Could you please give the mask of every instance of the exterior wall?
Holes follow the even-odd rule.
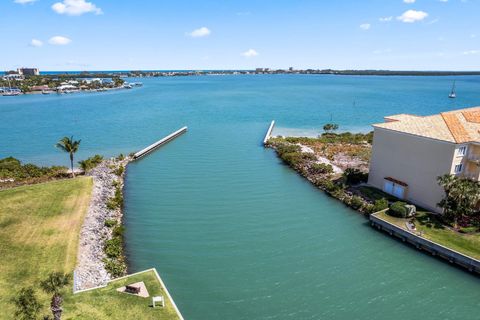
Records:
[[[472,179],[479,181],[480,179],[480,145],[470,144],[468,148],[466,158],[467,156],[465,176]]]
[[[437,203],[441,200],[444,194],[442,189],[436,181],[437,177],[447,173],[452,173],[454,168],[453,161],[455,156],[456,144],[412,135],[375,127],[374,132],[373,146],[368,183],[377,188],[383,190],[385,178],[390,177],[408,184],[405,199],[406,200],[433,211],[440,212],[441,209],[437,207]]]

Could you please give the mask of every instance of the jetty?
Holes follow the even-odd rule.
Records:
[[[275,123],[275,122],[273,119],[268,129],[264,139],[263,142],[264,146],[266,144],[271,136]]]
[[[184,133],[187,132],[187,126],[186,126],[172,133],[158,141],[135,153],[133,157],[135,161],[136,160],[146,155],[179,136]]]

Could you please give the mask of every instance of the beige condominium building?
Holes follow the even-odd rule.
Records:
[[[480,107],[470,108],[446,112],[429,116],[419,116],[407,114],[402,114],[385,117],[385,123],[374,124],[374,134],[372,156],[370,165],[369,184],[397,197],[416,204],[430,210],[442,212],[437,205],[444,196],[443,189],[437,184],[437,177],[447,173],[467,177],[478,181],[480,176]]]

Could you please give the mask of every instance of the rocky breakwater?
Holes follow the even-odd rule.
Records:
[[[122,213],[124,176],[126,166],[133,158],[121,156],[105,160],[85,174],[91,176],[94,182],[90,205],[81,230],[80,235],[77,266],[74,273],[74,291],[105,285],[108,280],[126,274],[126,265],[123,253],[123,238]]]

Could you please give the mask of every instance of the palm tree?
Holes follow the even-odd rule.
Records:
[[[456,229],[458,226],[458,222],[462,217],[466,217],[478,214],[477,205],[480,199],[480,183],[469,179],[447,174],[437,178],[439,185],[443,187],[446,196],[440,201],[439,206],[444,209],[444,213],[447,219],[453,220],[454,226]]]
[[[53,316],[53,320],[60,320],[63,309],[62,310],[61,306],[63,302],[63,299],[61,295],[61,289],[65,286],[69,284],[70,278],[68,274],[64,274],[59,272],[52,272],[48,278],[40,282],[40,286],[46,293],[53,294],[51,301],[51,309]]]
[[[69,153],[71,165],[71,168],[72,176],[75,177],[73,166],[74,152],[75,154],[78,150],[81,140],[73,140],[73,136],[69,137],[71,138],[66,137],[62,138],[55,146],[65,152]]]

